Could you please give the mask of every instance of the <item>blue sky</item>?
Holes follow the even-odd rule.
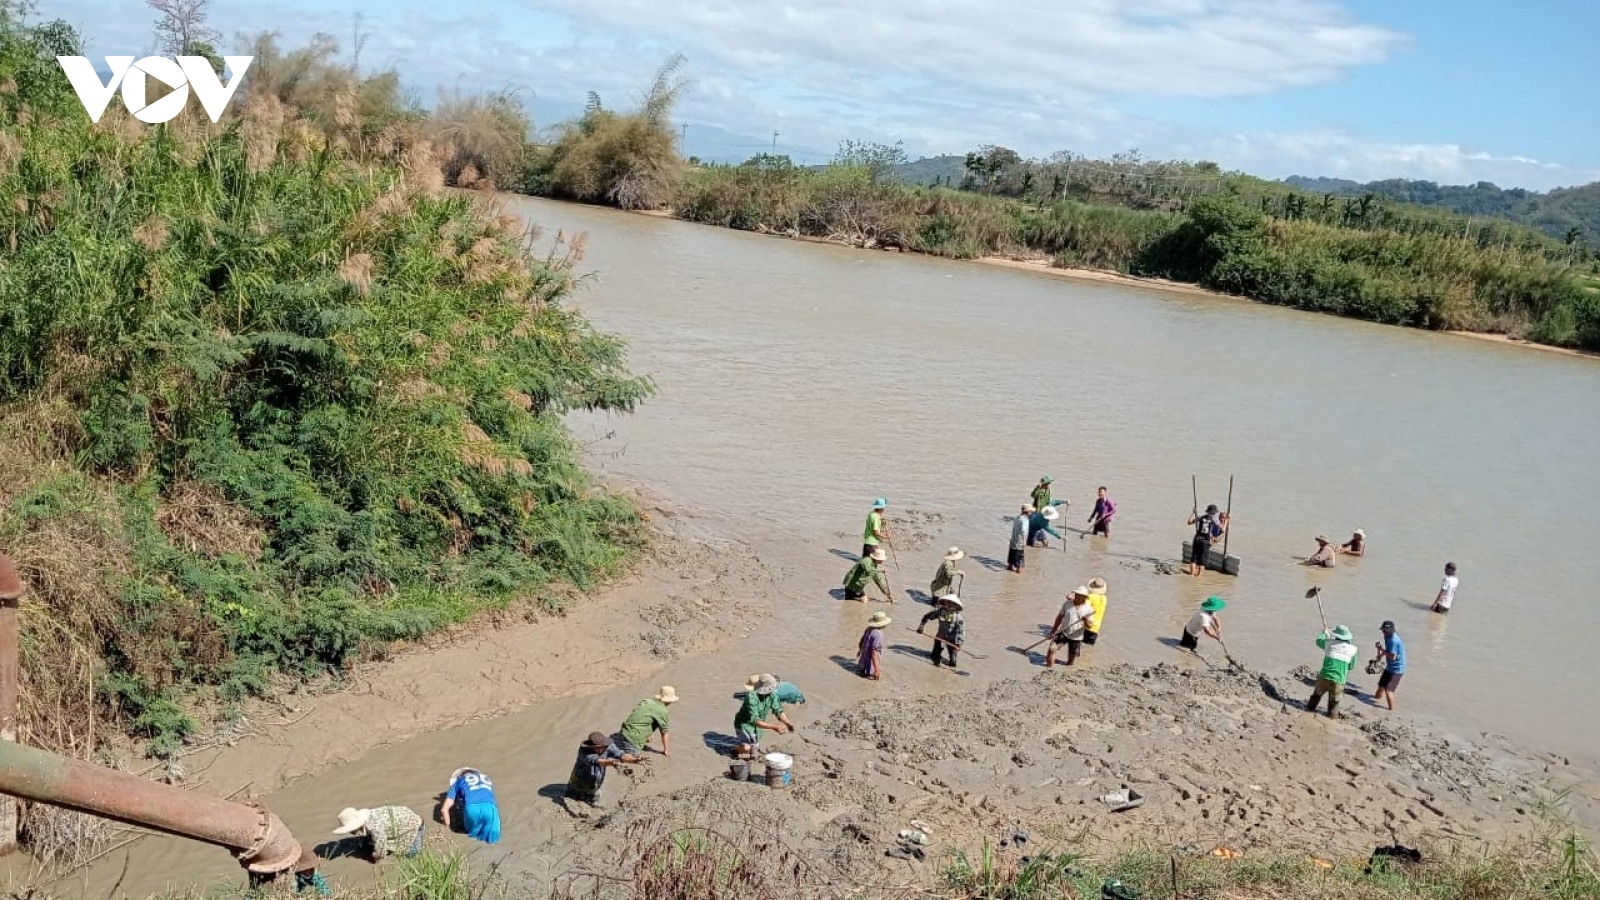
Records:
[[[799,3],[758,0],[460,0],[452,4],[404,0],[370,4],[340,0],[211,0],[211,24],[225,36],[273,29],[290,45],[323,30],[349,43],[357,13],[363,15],[363,68],[394,66],[426,99],[442,88],[518,89],[542,126],[571,114],[593,89],[611,106],[629,105],[647,86],[657,66],[675,50],[687,54],[693,84],[679,109],[692,153],[735,159],[776,146],[806,161],[823,161],[843,138],[903,142],[911,155],[960,152],[997,142],[1030,156],[1065,150],[1099,156],[1137,147],[1146,158],[1207,159],[1269,177],[1303,174],[1356,178],[1411,177],[1461,184],[1481,180],[1536,189],[1600,180],[1600,116],[1593,111],[1592,39],[1600,32],[1600,1],[1580,0],[1016,0],[1006,6],[974,0],[805,0]],[[152,51],[151,13],[142,0],[40,0],[39,16],[67,18],[87,33],[91,57]]]

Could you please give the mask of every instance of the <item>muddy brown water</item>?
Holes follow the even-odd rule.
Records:
[[[813,701],[796,717],[803,724],[864,697],[950,690],[1035,671],[1007,649],[1051,620],[1065,590],[1100,574],[1112,587],[1098,660],[1145,662],[1173,658],[1169,640],[1203,597],[1222,594],[1229,651],[1253,668],[1276,673],[1317,661],[1318,612],[1305,590],[1321,584],[1330,622],[1350,624],[1367,654],[1382,619],[1396,619],[1410,655],[1399,715],[1470,739],[1485,730],[1589,762],[1600,743],[1600,717],[1591,715],[1600,677],[1588,663],[1600,616],[1589,594],[1600,578],[1594,510],[1600,507],[1594,448],[1600,443],[1600,363],[1457,337],[1406,331],[1224,299],[1058,278],[1047,274],[794,242],[663,219],[515,198],[510,208],[550,230],[587,231],[590,283],[576,300],[598,326],[629,339],[633,367],[656,377],[661,394],[632,417],[576,415],[572,422],[602,477],[665,495],[679,530],[782,569],[749,632],[718,653],[678,660],[644,683],[553,702],[385,747],[263,797],[303,839],[322,844],[340,807],[400,802],[424,811],[455,765],[474,764],[496,777],[507,840],[474,856],[538,878],[560,870],[561,860],[539,849],[572,828],[547,795],[566,780],[576,741],[593,729],[610,730],[655,683],[674,683],[685,699],[673,709],[675,753],[636,788],[617,778],[611,792],[681,786],[727,768],[709,746],[730,729],[735,693],[749,672],[772,671],[799,683]],[[888,681],[872,685],[843,671],[869,608],[830,596],[855,553],[869,502],[884,494],[899,533]],[[934,671],[917,653],[928,643],[907,630],[925,610],[903,594],[925,588],[942,549],[963,546],[970,646],[989,658],[964,662],[965,677]],[[1068,537],[1030,555],[1026,575],[1001,572],[1011,516],[1044,472],[1072,505],[1064,524],[1079,531],[1101,483],[1119,505],[1111,539]],[[1226,504],[1229,474],[1236,477],[1230,552],[1244,559],[1241,577],[1157,575],[1187,535],[1191,473],[1199,475],[1200,503]],[[136,846],[120,889],[135,898],[170,885],[240,878],[225,851],[161,837]],[[1357,526],[1367,530],[1371,555],[1318,573],[1286,565],[1313,550],[1317,532],[1342,540]],[[60,889],[100,895],[123,874],[120,853]],[[1461,585],[1451,617],[1427,613],[1447,559],[1460,565]],[[378,877],[369,865],[337,859],[327,871],[349,884]]]

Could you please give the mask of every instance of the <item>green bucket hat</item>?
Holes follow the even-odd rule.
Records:
[[[1053,482],[1053,478],[1047,474],[1041,477],[1041,482],[1045,484],[1049,484]]]
[[[1226,605],[1226,601],[1219,597],[1215,596],[1211,596],[1204,601],[1201,605],[1202,610],[1209,612],[1214,612],[1222,610]]]
[[[1349,641],[1353,640],[1353,635],[1349,628],[1343,625],[1338,625],[1331,632],[1333,638],[1342,641]]]

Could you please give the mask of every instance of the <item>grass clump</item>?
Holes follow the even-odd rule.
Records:
[[[652,389],[626,369],[622,342],[596,331],[564,301],[579,240],[539,259],[530,253],[538,234],[466,195],[438,191],[444,167],[461,160],[490,176],[510,165],[490,146],[408,130],[391,80],[354,78],[321,42],[287,54],[268,41],[257,45],[257,68],[234,113],[215,126],[200,115],[144,126],[114,104],[97,126],[90,124],[53,57],[80,52],[81,41],[65,23],[31,25],[4,14],[0,26],[0,109],[0,196],[0,321],[0,540],[33,588],[23,605],[24,739],[87,756],[110,727],[141,735],[154,755],[172,756],[198,727],[188,699],[198,690],[234,700],[265,692],[278,674],[300,676],[341,668],[373,644],[422,635],[558,583],[586,586],[622,565],[643,531],[631,503],[590,486],[560,417],[572,409],[632,410]]]

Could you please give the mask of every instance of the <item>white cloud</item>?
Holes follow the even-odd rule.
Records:
[[[680,107],[679,117],[762,138],[779,129],[783,144],[830,150],[842,139],[903,140],[910,153],[959,152],[997,140],[1028,156],[1066,149],[1097,156],[1137,147],[1148,157],[1204,158],[1262,175],[1323,174],[1356,178],[1411,177],[1544,188],[1595,179],[1599,173],[1515,157],[1494,157],[1447,143],[1395,144],[1333,132],[1235,134],[1143,119],[1117,111],[1127,99],[1207,99],[1268,93],[1333,81],[1352,68],[1379,63],[1408,38],[1358,21],[1331,0],[1017,0],[1002,10],[986,0],[820,0],[765,2],[726,0],[506,0],[417,12],[396,6],[368,11],[365,63],[398,66],[426,97],[436,86],[518,90],[543,97],[579,100],[593,89],[612,107],[636,100],[661,62],[675,49],[687,53],[695,83]],[[212,19],[228,33],[277,29],[291,46],[318,31],[349,36],[354,12],[304,0],[217,0]],[[149,15],[133,0],[62,0],[69,17],[90,24],[97,52],[126,52],[127,41],[149,42]],[[578,37],[558,44],[514,26],[519,9],[564,15]]]

